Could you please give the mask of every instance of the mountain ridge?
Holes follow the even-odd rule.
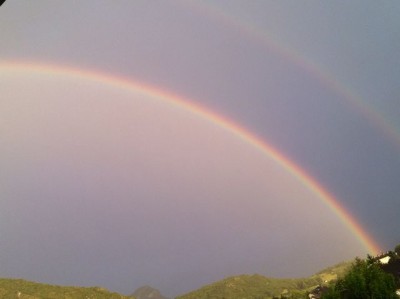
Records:
[[[277,296],[291,296],[291,298],[304,298],[304,294],[319,285],[325,283],[335,280],[340,276],[344,274],[351,265],[352,261],[337,264],[320,271],[313,275],[303,278],[274,278],[265,276],[258,274],[247,274],[227,277],[188,293],[177,296],[176,299],[229,298],[273,298]],[[70,299],[80,298],[117,299],[169,299],[160,293],[157,289],[147,286],[139,287],[135,292],[130,295],[124,295],[110,291],[101,287],[80,287],[52,285],[34,282],[22,279],[0,278],[0,298],[10,298],[35,299],[42,298],[57,299],[61,298]]]

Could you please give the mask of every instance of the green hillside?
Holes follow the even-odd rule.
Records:
[[[58,286],[39,283],[32,282],[20,279],[0,279],[0,298],[9,299],[13,299],[17,298],[24,299],[45,299],[95,299],[132,299],[135,297],[129,297],[110,292],[106,289],[98,287],[74,287]]]
[[[204,299],[209,298],[216,299],[220,298],[233,299],[238,298],[245,299],[284,298],[286,297],[294,299],[298,298],[305,299],[308,291],[320,284],[324,284],[336,279],[344,274],[353,262],[345,262],[326,269],[308,278],[286,279],[280,279],[265,277],[261,275],[243,275],[230,277],[203,287],[199,289],[178,297],[180,299]],[[82,287],[60,286],[51,285],[33,282],[20,279],[8,279],[4,278],[0,280],[0,298],[45,299],[134,299],[134,296],[125,296],[117,293],[113,293],[101,287]],[[154,298],[154,292],[151,292],[150,297]]]
[[[353,262],[345,262],[323,270],[309,278],[283,279],[270,278],[260,275],[243,275],[230,277],[203,287],[187,294],[177,297],[177,299],[191,299],[226,298],[233,299],[237,298],[246,299],[252,299],[285,298],[285,297],[294,299],[299,298],[303,299],[308,298],[307,293],[320,284],[327,283],[343,275]]]

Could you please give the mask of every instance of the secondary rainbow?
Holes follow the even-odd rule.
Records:
[[[291,174],[295,178],[300,181],[303,185],[319,197],[339,218],[352,232],[370,254],[376,254],[381,252],[381,248],[371,236],[363,229],[354,216],[350,215],[335,197],[305,171],[266,142],[236,123],[197,104],[192,100],[186,99],[172,93],[157,88],[138,81],[134,81],[127,78],[106,74],[99,71],[87,70],[66,66],[27,62],[22,62],[4,61],[0,63],[0,73],[5,71],[12,72],[21,72],[28,71],[35,72],[39,74],[51,74],[63,76],[70,76],[90,80],[117,88],[129,90],[153,97],[194,114],[216,125],[239,138],[243,141],[269,157]]]
[[[336,78],[320,65],[291,48],[278,41],[275,37],[267,32],[263,31],[246,21],[240,20],[233,15],[229,14],[216,4],[211,2],[184,1],[180,1],[181,5],[187,6],[191,9],[197,11],[206,16],[234,30],[243,36],[261,45],[294,64],[297,65],[315,78],[325,86],[335,92],[351,109],[360,114],[374,125],[386,138],[390,142],[400,149],[400,132],[386,118],[371,105],[367,103],[350,88]]]

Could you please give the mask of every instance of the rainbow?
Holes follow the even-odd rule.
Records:
[[[23,72],[30,71],[39,74],[71,76],[77,78],[89,80],[123,90],[132,91],[156,98],[178,108],[194,114],[203,119],[214,124],[243,141],[271,159],[282,167],[303,185],[317,196],[334,213],[355,236],[370,254],[376,254],[382,251],[380,247],[376,242],[362,227],[358,222],[340,203],[336,198],[323,187],[320,183],[292,161],[280,153],[279,151],[263,140],[234,122],[203,107],[197,104],[192,100],[183,98],[177,95],[157,88],[138,81],[134,81],[127,78],[106,74],[99,71],[87,70],[66,66],[26,62],[0,61],[0,72]]]
[[[234,30],[246,38],[260,44],[286,60],[298,66],[311,75],[325,86],[336,93],[354,112],[359,113],[371,123],[385,136],[387,140],[400,149],[400,132],[379,112],[371,105],[366,102],[350,88],[336,78],[328,71],[310,59],[300,54],[293,49],[284,45],[273,36],[267,32],[263,31],[247,22],[238,19],[225,11],[213,2],[189,1],[180,1],[181,5],[187,5],[189,9],[197,11],[217,22],[221,23],[225,26]]]

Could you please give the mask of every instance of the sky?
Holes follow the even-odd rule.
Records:
[[[8,0],[0,8],[0,131],[0,190],[0,275],[63,285],[98,285],[126,294],[147,283],[171,298],[230,275],[257,273],[275,277],[294,277],[307,276],[335,263],[367,254],[369,249],[351,223],[356,223],[384,252],[398,244],[400,178],[400,30],[400,4],[395,1],[312,2],[308,1],[144,1],[46,1]],[[331,203],[314,189],[311,181],[334,199]]]

